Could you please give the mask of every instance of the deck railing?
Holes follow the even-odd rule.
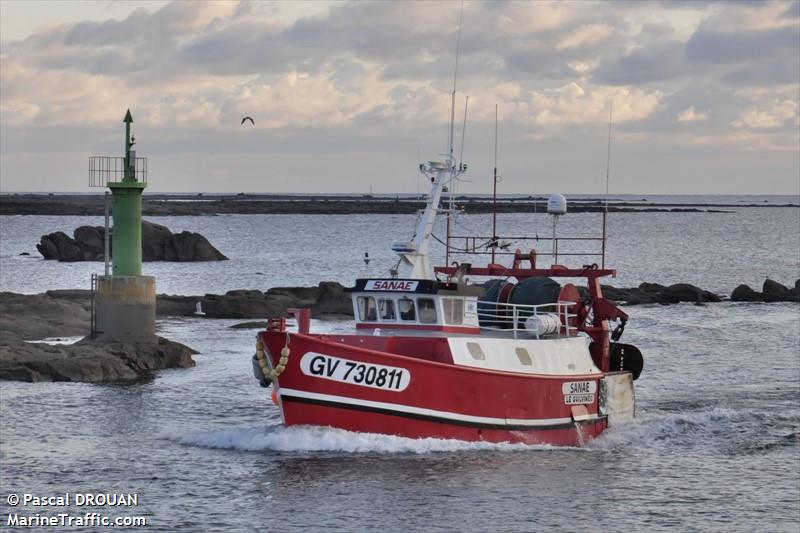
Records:
[[[578,303],[569,301],[561,301],[552,303],[533,305],[480,301],[478,307],[478,317],[481,329],[495,331],[510,332],[516,340],[520,331],[539,339],[545,336],[569,337],[577,334],[577,328],[574,324],[578,316],[574,309]],[[525,322],[532,317],[536,317],[537,327],[533,329],[526,327]]]
[[[495,239],[490,236],[466,236],[450,235],[451,255],[465,254],[474,255],[491,255],[494,247],[494,254],[511,256],[515,255],[515,247],[536,249],[537,255],[546,256],[576,256],[599,257],[603,255],[602,249],[603,237],[545,237],[499,236]],[[594,250],[576,249],[576,245],[582,244],[589,246],[595,245],[600,249]]]

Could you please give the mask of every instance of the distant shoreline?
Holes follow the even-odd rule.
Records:
[[[143,198],[143,215],[148,216],[186,216],[228,214],[413,214],[425,206],[424,196],[406,195],[365,195],[226,194],[197,193],[193,194],[146,194]],[[104,194],[67,194],[7,193],[0,195],[0,215],[100,216],[104,214]],[[680,203],[608,199],[608,212],[730,212],[729,208],[754,207],[764,208],[781,207],[800,207],[796,204],[777,204],[755,203],[740,204],[720,203]],[[547,198],[540,196],[517,196],[497,198],[497,212],[506,213],[520,212],[529,213],[546,211]],[[484,195],[457,196],[455,203],[458,208],[473,214],[492,212],[491,198]],[[597,198],[570,199],[569,208],[571,212],[602,212],[606,201]]]

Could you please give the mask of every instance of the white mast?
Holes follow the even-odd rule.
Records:
[[[456,178],[466,171],[466,166],[462,163],[456,168],[454,157],[454,118],[455,100],[463,9],[462,3],[458,30],[456,59],[453,88],[451,95],[451,106],[447,154],[445,162],[430,161],[426,164],[420,164],[419,170],[431,180],[431,188],[426,207],[419,221],[413,241],[398,241],[392,243],[392,250],[399,254],[401,259],[397,272],[399,278],[420,279],[436,279],[432,266],[429,261],[428,252],[430,241],[444,186],[455,182]]]

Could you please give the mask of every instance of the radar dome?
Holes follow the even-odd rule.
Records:
[[[554,215],[563,215],[567,213],[567,203],[566,199],[563,195],[559,194],[554,194],[549,197],[547,205],[547,213]]]

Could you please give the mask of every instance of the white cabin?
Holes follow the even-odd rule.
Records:
[[[474,290],[468,291],[454,283],[444,283],[432,280],[390,279],[359,279],[352,291],[352,298],[357,328],[415,329],[478,334],[480,330],[478,318],[478,298]]]

